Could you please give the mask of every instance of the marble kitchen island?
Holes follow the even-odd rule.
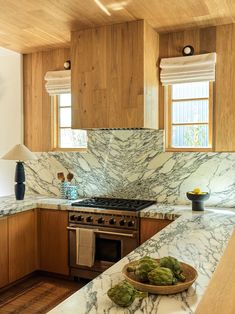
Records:
[[[142,313],[146,314],[191,313],[195,313],[196,308],[202,297],[210,281],[212,275],[223,253],[227,243],[234,229],[235,223],[235,213],[231,210],[217,210],[210,209],[200,213],[191,212],[188,208],[180,210],[181,206],[177,206],[178,209],[173,210],[173,206],[159,205],[155,205],[150,208],[142,211],[141,216],[146,217],[158,217],[166,212],[167,214],[179,216],[176,220],[124,258],[70,297],[49,312],[51,314],[74,314],[72,313],[84,314],[88,313],[93,314],[125,314],[134,313],[138,314]],[[128,308],[121,308],[115,305],[106,295],[107,290],[123,279],[121,272],[124,265],[129,262],[146,255],[157,258],[170,255],[175,257],[195,267],[198,272],[198,278],[191,288],[187,291],[175,295],[165,296],[149,295],[149,297],[142,300],[137,300]]]

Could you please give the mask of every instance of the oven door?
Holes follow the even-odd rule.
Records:
[[[132,251],[138,246],[138,235],[137,231],[127,230],[112,228],[105,228],[94,226],[86,226],[86,228],[94,229],[98,230],[95,233],[95,261],[92,267],[81,266],[76,264],[76,251],[77,247],[76,242],[76,228],[84,228],[84,225],[71,225],[68,227],[69,233],[70,263],[71,270],[71,274],[74,275],[81,276],[80,272],[74,270],[80,269],[86,271],[90,270],[96,273],[97,275],[118,261]],[[85,277],[92,278],[87,276]]]

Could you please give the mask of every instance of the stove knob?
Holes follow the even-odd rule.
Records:
[[[80,215],[76,217],[77,222],[78,221],[82,221],[84,218]]]
[[[135,222],[135,221],[130,220],[128,223],[128,227],[130,227],[134,226]]]
[[[109,220],[109,224],[113,225],[116,224],[116,220],[113,218],[112,218]]]
[[[94,219],[90,216],[86,218],[87,223],[88,222],[92,222],[93,220]]]
[[[119,221],[120,226],[121,226],[125,225],[126,221],[126,220],[123,219]]]
[[[71,215],[70,217],[71,218],[69,219],[74,221],[75,219],[75,215]]]
[[[104,223],[104,218],[100,217],[101,218],[98,218],[97,222],[100,224]]]

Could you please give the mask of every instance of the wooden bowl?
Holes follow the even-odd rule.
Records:
[[[136,280],[136,278],[134,272],[129,272],[128,273],[127,268],[136,262],[131,262],[124,266],[122,272],[126,280],[131,284],[137,289],[144,292],[148,292],[153,294],[157,294],[166,295],[178,293],[186,290],[193,284],[196,279],[198,275],[197,271],[191,266],[185,263],[181,262],[180,262],[182,267],[183,273],[183,274],[186,278],[187,279],[183,282],[178,282],[178,283],[174,285],[162,286],[158,286],[145,283],[142,283]],[[159,261],[159,259],[156,260]]]

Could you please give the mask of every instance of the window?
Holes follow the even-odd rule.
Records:
[[[53,142],[53,146],[55,150],[74,150],[82,148],[82,149],[87,148],[87,132],[84,130],[79,130],[71,129],[71,93],[63,94],[53,96],[53,127],[54,131]]]
[[[210,150],[212,147],[212,94],[213,82],[199,82],[175,84],[167,86],[168,92],[167,136],[167,146],[168,150],[176,150],[180,148],[180,150]]]

